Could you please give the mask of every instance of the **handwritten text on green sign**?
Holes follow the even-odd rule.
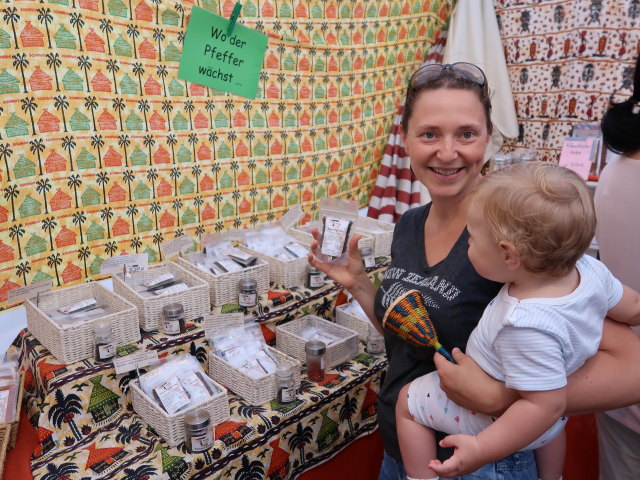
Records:
[[[259,76],[267,43],[267,37],[261,33],[238,24],[236,24],[231,35],[226,34],[229,20],[193,5],[184,43],[183,53],[178,73],[178,78],[250,98],[256,98]]]

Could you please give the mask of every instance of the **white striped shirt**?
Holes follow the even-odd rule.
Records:
[[[585,255],[576,263],[581,278],[578,286],[570,295],[554,298],[538,298],[519,300],[508,294],[509,284],[505,285],[486,308],[478,325],[472,333],[467,346],[467,354],[473,358],[483,370],[493,377],[506,383],[507,387],[525,391],[540,391],[556,389],[566,385],[566,377],[576,370],[597,351],[602,335],[603,320],[609,310],[619,302],[622,295],[622,285],[602,263],[591,257]]]

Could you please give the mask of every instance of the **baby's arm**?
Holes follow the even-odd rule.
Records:
[[[639,293],[623,284],[623,292],[620,301],[612,308],[608,311],[607,316],[619,322],[628,324],[629,325],[640,325],[640,293]]]
[[[564,387],[548,391],[520,391],[520,398],[507,409],[504,414],[488,427],[477,435],[449,435],[439,443],[443,447],[455,447],[454,454],[444,462],[434,460],[429,463],[429,467],[440,476],[449,477],[460,476],[474,471],[484,465],[504,458],[528,445],[540,436],[557,421],[564,411],[566,402],[566,392]]]

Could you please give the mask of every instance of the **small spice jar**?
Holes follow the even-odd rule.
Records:
[[[249,308],[257,306],[258,295],[257,290],[257,281],[252,278],[243,278],[238,283],[238,303],[240,306]]]
[[[384,339],[383,335],[378,332],[375,328],[369,328],[367,339],[366,352],[370,354],[379,354],[383,353],[385,348]]]
[[[500,153],[496,153],[493,157],[492,167],[492,171],[496,171],[501,169],[510,163],[510,156],[507,154]]]
[[[203,409],[199,409],[186,413],[184,420],[185,446],[189,452],[194,453],[205,451],[211,448],[214,442],[212,430],[210,426],[210,417],[208,412]]]
[[[520,163],[532,163],[536,161],[536,157],[535,152],[536,151],[526,150],[520,155]]]
[[[313,289],[322,288],[325,284],[325,278],[323,273],[318,269],[310,265],[307,272],[307,288]]]
[[[277,402],[282,405],[294,401],[296,397],[295,386],[293,374],[293,365],[288,361],[280,362],[277,367],[276,374]]]
[[[163,332],[167,335],[175,335],[186,332],[186,323],[184,315],[184,308],[182,304],[178,303],[174,303],[163,306],[162,310],[163,314]]]
[[[370,247],[365,247],[360,249],[360,252],[363,263],[365,267],[366,268],[370,268],[375,267],[376,263],[375,258],[373,254],[373,249]]]
[[[112,334],[112,325],[110,321],[104,320],[95,323],[93,326],[95,338],[95,362],[110,362],[115,356],[116,350]]]
[[[325,363],[326,345],[324,342],[316,340],[313,340],[306,342],[305,346],[307,370],[307,374],[309,379],[316,382],[320,382],[324,381],[325,373]]]

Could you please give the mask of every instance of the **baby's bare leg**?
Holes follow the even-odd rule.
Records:
[[[562,478],[566,446],[566,440],[564,429],[558,436],[548,443],[534,452],[538,469],[538,474],[541,480],[557,480]]]
[[[408,402],[408,397],[409,383],[400,390],[396,406],[396,425],[400,449],[401,449],[402,459],[405,471],[409,477],[419,479],[431,479],[438,477],[428,466],[429,461],[436,458],[436,445],[435,435],[432,429],[422,425],[414,420],[409,411]]]

